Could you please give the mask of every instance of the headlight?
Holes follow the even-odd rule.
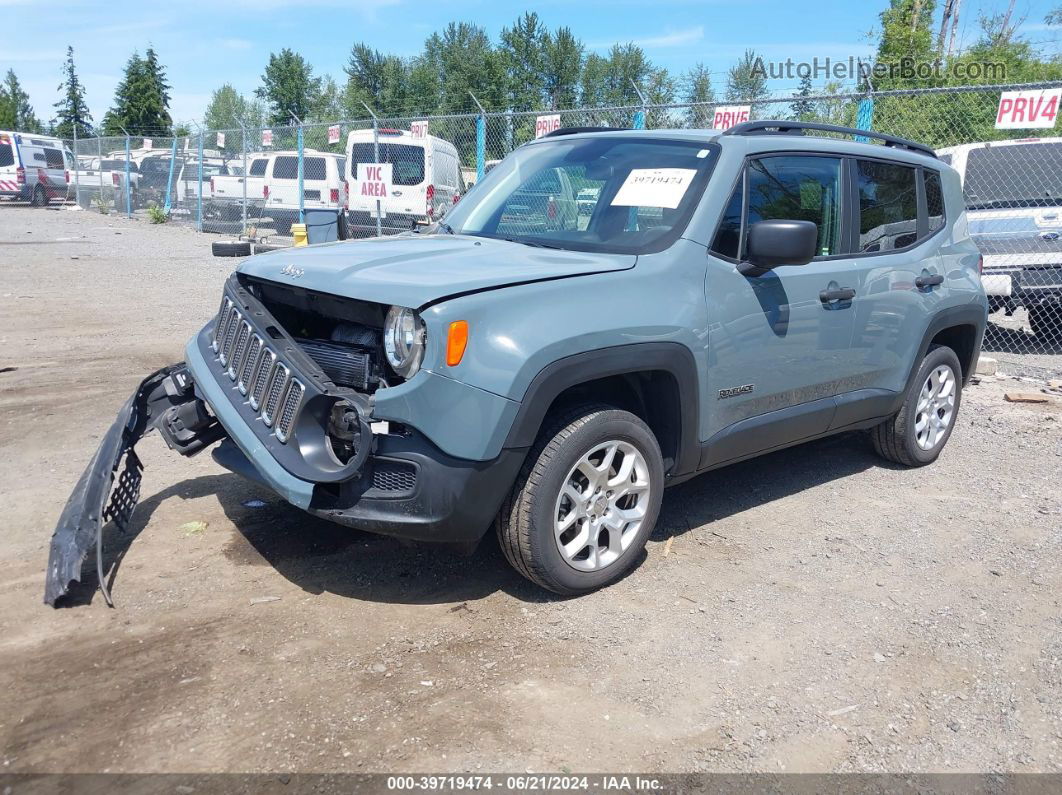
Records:
[[[389,364],[398,375],[407,379],[413,376],[419,369],[423,357],[425,333],[423,322],[414,310],[392,305],[387,315],[384,330],[384,349]]]

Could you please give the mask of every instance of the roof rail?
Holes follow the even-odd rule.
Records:
[[[891,135],[830,124],[797,121],[764,120],[740,123],[724,131],[723,135],[791,134],[801,134],[805,131],[819,131],[866,137],[880,140],[887,146],[908,150],[936,158],[936,154],[932,148],[910,140]]]
[[[559,128],[543,135],[542,137],[554,137],[582,133],[617,131],[623,131],[631,129],[629,128],[612,127],[602,126],[582,126],[580,127],[569,127]]]

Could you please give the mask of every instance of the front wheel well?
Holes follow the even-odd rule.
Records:
[[[678,456],[682,421],[679,386],[674,376],[666,370],[646,370],[603,377],[569,386],[554,398],[546,412],[546,416],[584,404],[594,403],[607,405],[630,412],[647,424],[656,438],[661,450],[665,472],[673,468]]]
[[[940,345],[945,346],[953,350],[959,360],[962,371],[963,382],[967,381],[974,371],[976,364],[975,358],[977,339],[977,327],[970,324],[963,324],[949,327],[941,330],[930,340],[930,345]]]

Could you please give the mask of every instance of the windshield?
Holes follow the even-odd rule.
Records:
[[[1021,207],[1052,206],[1062,203],[1062,140],[1050,143],[1034,143],[980,148],[969,151],[965,173],[964,190],[967,206],[971,210],[998,207]]]
[[[447,224],[456,233],[511,240],[533,246],[614,253],[647,253],[661,250],[680,236],[702,193],[717,151],[702,142],[672,141],[629,136],[603,135],[577,138],[563,138],[523,146],[499,164],[446,216]]]

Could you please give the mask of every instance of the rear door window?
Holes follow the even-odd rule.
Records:
[[[264,176],[265,174],[268,161],[267,159],[255,159],[250,166],[250,176]]]
[[[326,180],[326,169],[325,158],[319,157],[304,157],[303,176],[304,180]]]
[[[275,158],[272,173],[273,178],[282,179],[297,179],[298,175],[298,161],[297,157],[285,156]]]
[[[417,185],[424,181],[424,147],[391,143],[379,143],[379,163],[393,163],[393,185]],[[354,144],[352,148],[352,178],[357,180],[357,163],[376,163],[374,146],[372,142]]]
[[[858,250],[863,253],[894,250],[904,248],[914,243],[917,238],[917,192],[916,171],[914,167],[892,163],[859,160],[857,164],[859,208],[860,212]]]

